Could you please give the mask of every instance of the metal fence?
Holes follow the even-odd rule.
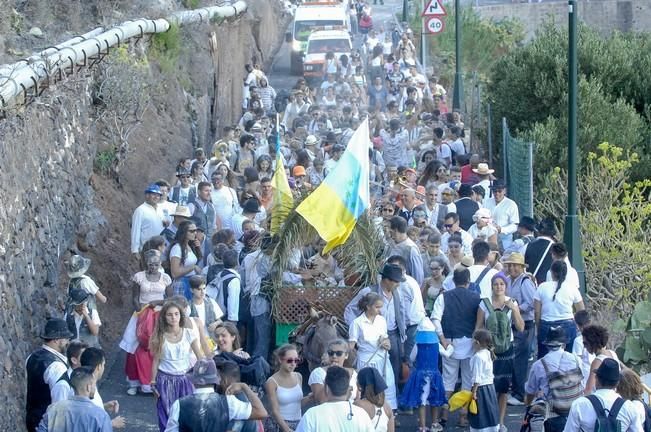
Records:
[[[508,126],[506,118],[502,118],[502,157],[504,177],[507,184],[508,192],[509,197],[517,203],[520,215],[533,217],[533,143],[524,141],[511,136]]]

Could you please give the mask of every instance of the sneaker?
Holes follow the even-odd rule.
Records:
[[[499,432],[508,432],[508,428],[504,425],[500,425],[499,430]]]
[[[439,422],[434,422],[431,426],[429,432],[442,432],[443,430],[443,428]]]
[[[509,395],[507,402],[508,405],[513,406],[523,406],[524,404],[525,403],[514,396],[513,395]]]
[[[127,394],[131,396],[133,396],[137,395],[138,390],[137,387],[129,387],[127,390]]]

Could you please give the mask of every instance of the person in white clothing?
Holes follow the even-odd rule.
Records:
[[[159,186],[151,183],[145,191],[145,202],[138,207],[134,212],[132,216],[131,237],[131,252],[138,261],[140,258],[140,252],[144,243],[152,237],[160,234],[164,227],[163,222],[157,210],[157,205],[162,195]]]
[[[580,284],[579,277],[577,272],[572,266],[569,260],[567,247],[561,242],[557,242],[552,244],[550,251],[552,259],[552,262],[557,261],[561,261],[565,263],[567,267],[567,271],[566,282],[571,285],[577,287],[575,288],[580,289]],[[546,277],[546,281],[548,282],[552,281],[551,270],[548,270]]]
[[[232,188],[224,185],[224,178],[222,173],[218,171],[214,171],[211,177],[213,188],[211,194],[211,200],[215,209],[217,216],[221,222],[222,228],[227,228],[232,229],[231,221],[234,215],[242,212],[237,197],[237,192]]]
[[[101,348],[89,347],[83,351],[80,357],[80,367],[86,367],[93,371],[94,378],[98,382],[100,381],[105,370],[106,358],[104,351]],[[115,400],[104,402],[99,392],[98,388],[91,399],[91,401],[98,407],[103,409],[110,414],[117,414],[119,411],[119,402]],[[123,428],[125,425],[125,419],[121,416],[117,416],[111,420],[112,428]]]
[[[472,245],[473,239],[465,230],[461,229],[459,222],[459,215],[456,213],[451,212],[451,213],[446,214],[444,224],[445,233],[441,237],[441,243],[440,248],[443,253],[448,253],[448,241],[451,235],[457,233],[461,236],[463,253],[465,255],[471,255],[472,251]]]
[[[325,392],[327,396],[327,401],[310,409],[304,414],[294,432],[375,432],[370,418],[364,409],[352,404],[349,399],[350,385],[349,386],[350,376],[345,369],[337,366],[332,366],[327,369],[325,380]]]
[[[491,298],[492,294],[491,280],[498,272],[490,266],[488,258],[490,253],[490,247],[488,243],[484,241],[477,241],[472,248],[472,252],[474,264],[468,268],[470,275],[470,281],[479,286],[480,291],[479,292],[481,298]]]
[[[325,378],[327,370],[330,366],[336,366],[344,368],[344,362],[348,359],[349,353],[349,345],[344,339],[336,339],[328,343],[326,354],[328,355],[327,365],[315,368],[311,373],[308,380],[308,384],[313,394],[314,402],[317,404],[323,403],[327,401],[327,396],[325,392]],[[351,368],[345,368],[350,375],[350,388],[351,388],[349,400],[353,402],[358,398],[357,377],[357,372]]]
[[[190,304],[190,312],[189,316],[199,318],[203,322],[207,334],[212,334],[218,325],[222,323],[223,312],[219,305],[211,298],[206,295],[206,284],[204,276],[196,275],[189,278],[189,284],[191,289],[192,297]]]
[[[498,236],[502,250],[507,250],[513,244],[513,235],[517,230],[520,217],[517,205],[514,201],[506,197],[506,185],[501,181],[494,181],[491,187],[492,196],[484,199],[484,206],[491,212],[495,227],[498,232]]]
[[[644,420],[632,402],[624,399],[617,393],[616,389],[620,379],[620,366],[618,362],[612,359],[606,359],[601,364],[598,369],[594,372],[597,390],[591,395],[578,398],[572,404],[565,427],[563,432],[594,432],[599,410],[599,414],[607,417],[612,414],[618,423],[618,430],[622,432],[639,432],[644,430],[643,426]]]

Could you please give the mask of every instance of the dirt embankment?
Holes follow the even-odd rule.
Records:
[[[102,344],[109,351],[113,349],[131,311],[129,279],[136,270],[136,263],[129,261],[131,212],[142,202],[144,186],[159,178],[171,179],[178,158],[190,155],[193,147],[200,146],[209,149],[223,126],[239,120],[244,63],[256,61],[268,66],[282,39],[288,18],[277,0],[247,0],[249,11],[238,21],[206,24],[179,30],[178,51],[171,60],[166,52],[153,55],[141,45],[124,51],[146,61],[147,75],[157,90],[147,96],[147,108],[128,140],[129,148],[119,172],[119,180],[97,172],[98,155],[111,155],[115,134],[106,122],[97,120],[103,106],[96,98],[102,74],[97,70],[79,74],[46,91],[42,97],[31,104],[0,117],[0,182],[0,292],[0,401],[4,414],[0,419],[0,430],[22,430],[24,414],[24,360],[38,342],[37,336],[47,316],[60,315],[68,283],[62,263],[68,250],[78,250],[93,260],[89,273],[98,283],[109,299],[109,304],[98,306],[102,322]],[[62,40],[47,40],[52,45]]]

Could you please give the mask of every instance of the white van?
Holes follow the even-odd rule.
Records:
[[[346,8],[347,2],[333,1],[335,2],[317,2],[301,4],[296,10],[291,30],[286,37],[287,41],[291,42],[290,63],[291,73],[296,74],[303,74],[303,69],[302,60],[309,36],[313,32],[317,30],[323,30],[339,28],[345,28],[348,32],[350,29],[349,14]]]

